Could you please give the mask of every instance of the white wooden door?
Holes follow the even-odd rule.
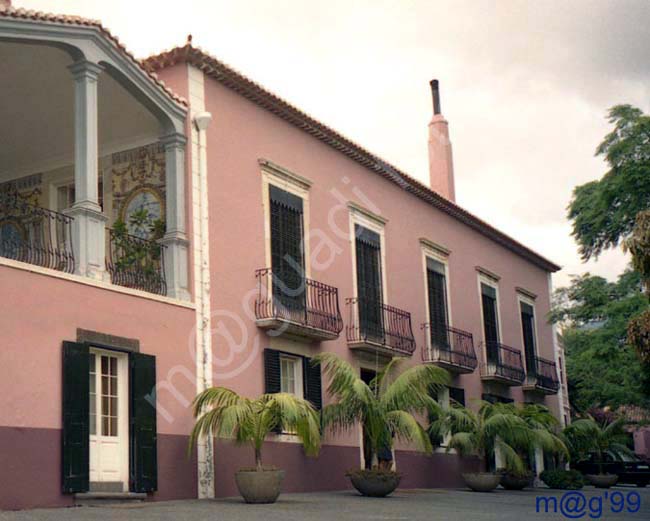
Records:
[[[122,491],[128,491],[128,403],[127,399],[128,387],[128,356],[122,353],[94,349],[90,351],[90,458],[90,482],[99,482],[122,483]]]

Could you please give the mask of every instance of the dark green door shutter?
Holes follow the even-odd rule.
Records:
[[[383,342],[384,336],[382,306],[383,302],[382,293],[381,258],[381,248],[380,237],[377,233],[355,224],[355,235],[358,307],[360,334],[365,338],[369,338],[375,341]]]
[[[499,340],[498,324],[498,320],[496,304],[496,292],[493,288],[481,283],[484,330],[485,341],[486,343],[487,358],[489,362],[495,363],[499,363],[499,348],[498,344]]]
[[[62,399],[63,421],[62,444],[62,477],[64,493],[87,492],[89,488],[89,349],[83,344],[68,342],[63,342],[63,395]]]
[[[310,358],[304,357],[303,360],[304,390],[304,398],[312,404],[316,410],[321,410],[322,408],[321,369],[320,364],[312,365]]]
[[[446,282],[444,272],[444,265],[427,257],[427,282],[428,290],[430,331],[432,344],[439,349],[449,350],[450,346],[448,330],[448,316],[446,290]]]
[[[273,294],[276,304],[280,304],[280,309],[276,309],[276,313],[280,313],[284,318],[299,321],[303,320],[306,309],[303,248],[303,203],[301,198],[271,185],[269,189],[270,195],[270,211],[271,251],[273,279]]]
[[[130,386],[131,390],[130,403],[130,487],[133,492],[151,492],[157,490],[157,435],[156,412],[156,366],[155,357],[138,353],[130,353]]]
[[[536,366],[535,361],[536,353],[534,327],[534,312],[532,306],[522,302],[521,305],[521,317],[523,333],[524,346],[526,358],[526,368],[527,372],[533,375],[536,374]]]

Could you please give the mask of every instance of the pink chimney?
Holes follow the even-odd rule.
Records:
[[[454,173],[453,170],[452,147],[449,138],[448,123],[446,119],[442,116],[440,106],[440,100],[439,81],[434,79],[430,83],[433,101],[433,117],[429,125],[429,157],[430,185],[433,190],[451,201],[455,201]]]
[[[0,10],[9,10],[12,6],[12,4],[11,0],[0,0]]]

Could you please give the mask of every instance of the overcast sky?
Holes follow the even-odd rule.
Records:
[[[555,286],[567,283],[569,275],[588,271],[614,278],[627,264],[620,250],[602,255],[597,263],[581,264],[565,211],[574,186],[601,177],[607,167],[593,152],[609,128],[605,116],[608,106],[629,102],[648,112],[650,101],[650,0],[532,1],[492,0],[310,1],[304,0],[238,1],[198,0],[14,0],[14,6],[98,18],[139,58],[183,43],[191,32],[194,43],[422,181],[428,182],[427,125],[432,113],[428,81],[434,77],[441,81],[442,111],[449,121],[454,151],[457,203],[565,267],[554,279]]]

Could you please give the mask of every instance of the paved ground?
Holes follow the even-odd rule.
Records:
[[[485,520],[520,521],[531,519],[565,519],[650,520],[650,488],[618,487],[605,492],[588,487],[583,490],[585,499],[584,510],[570,513],[574,517],[564,516],[560,513],[562,492],[539,488],[534,490],[519,492],[496,491],[485,495],[463,490],[427,490],[399,491],[391,497],[382,499],[364,498],[352,492],[305,494],[284,494],[275,505],[245,505],[238,498],[210,501],[176,501],[107,508],[84,507],[13,512],[0,512],[0,521],[92,521],[96,520],[143,521],[244,521],[261,519],[267,521],[366,520],[370,521],[423,520],[429,521],[462,520],[481,521]],[[554,515],[551,502],[550,513],[536,513],[536,499],[539,495],[557,497],[558,505]],[[612,513],[611,509],[617,510],[622,507],[622,513]]]

